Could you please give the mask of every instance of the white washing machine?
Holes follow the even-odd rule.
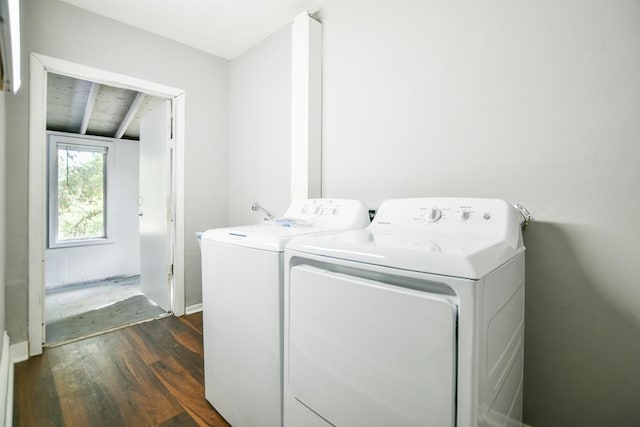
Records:
[[[290,242],[285,251],[284,400],[284,427],[445,426],[520,425],[522,400],[524,317],[524,250],[521,231],[522,216],[517,209],[502,200],[453,198],[393,199],[382,203],[371,225],[363,230],[296,238]]]
[[[282,425],[282,341],[283,255],[285,246],[294,236],[337,230],[363,228],[370,223],[368,209],[360,201],[337,199],[313,199],[293,203],[286,212],[284,220],[274,220],[263,224],[210,230],[201,235],[203,295],[203,323],[205,378],[205,394],[208,401],[235,427],[250,426],[277,427]]]

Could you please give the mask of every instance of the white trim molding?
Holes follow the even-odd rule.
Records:
[[[195,313],[202,312],[203,310],[203,304],[201,303],[197,303],[199,304],[194,304],[187,307],[186,306],[185,313],[187,315],[193,314]]]
[[[174,232],[174,274],[173,279],[174,283],[172,297],[172,310],[175,316],[180,316],[184,315],[186,302],[185,293],[185,270],[186,266],[185,257],[185,214],[184,210],[185,202],[185,194],[184,190],[185,176],[185,131],[186,105],[185,93],[182,92],[173,98],[173,137],[172,135],[174,157],[173,155],[174,186],[173,190],[174,204],[174,219],[175,223]]]
[[[184,272],[184,212],[185,94],[184,90],[175,88],[120,74],[98,69],[31,52],[30,59],[29,163],[28,249],[28,307],[28,331],[29,355],[41,354],[43,349],[44,329],[44,306],[45,250],[47,241],[46,226],[47,219],[46,140],[46,104],[47,74],[51,72],[98,83],[132,90],[161,98],[171,99],[174,106],[173,122],[174,130],[174,165],[175,241],[174,271],[171,302],[173,313],[177,316],[184,314],[185,307]]]
[[[0,359],[0,413],[4,418],[4,426],[12,426],[13,411],[13,396],[14,382],[13,378],[14,364],[10,354],[10,340],[6,331],[4,331],[2,343],[2,351]]]
[[[14,363],[18,363],[29,359],[29,348],[28,341],[23,341],[13,344],[11,344],[9,348],[10,360]]]

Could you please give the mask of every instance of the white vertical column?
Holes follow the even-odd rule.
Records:
[[[291,129],[291,201],[296,200],[321,197],[321,165],[322,61],[322,25],[304,12],[294,19],[292,27],[292,80]]]

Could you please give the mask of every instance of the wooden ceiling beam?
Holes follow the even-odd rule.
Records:
[[[96,99],[100,84],[91,81],[91,85],[87,101],[86,103],[80,130],[79,133],[83,135],[86,134]]]
[[[120,125],[117,131],[114,136],[117,139],[123,138],[122,137],[134,118],[136,113],[142,102],[144,98],[144,94],[139,92],[134,100],[131,104]]]

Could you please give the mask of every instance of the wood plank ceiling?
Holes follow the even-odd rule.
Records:
[[[129,90],[96,83],[56,74],[49,72],[47,90],[47,130],[134,140],[139,140],[140,128],[140,120],[165,99]]]

